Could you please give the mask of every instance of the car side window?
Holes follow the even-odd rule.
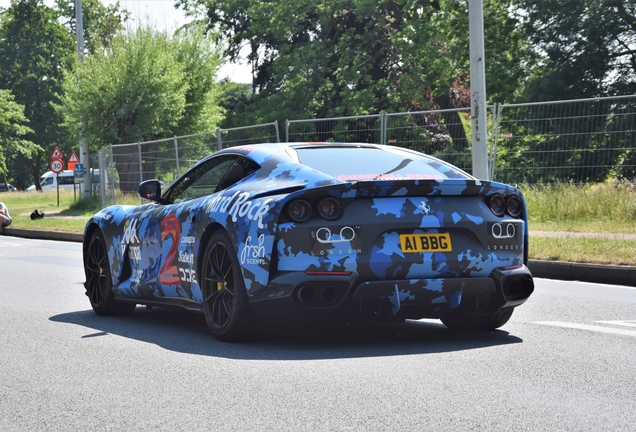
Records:
[[[229,155],[211,159],[199,165],[190,171],[183,177],[169,191],[165,197],[169,203],[175,203],[195,199],[212,194],[231,186],[255,170],[257,166],[248,160],[241,157]]]
[[[228,188],[235,184],[252,173],[255,172],[258,167],[255,163],[243,157],[239,157],[223,176],[217,187],[217,192]]]

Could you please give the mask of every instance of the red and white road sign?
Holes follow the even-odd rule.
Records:
[[[60,149],[56,146],[55,147],[51,155],[50,159],[53,160],[57,159],[62,160],[64,159],[63,155]]]
[[[55,159],[50,162],[50,170],[57,174],[61,173],[64,169],[64,165],[63,161],[58,159]]]

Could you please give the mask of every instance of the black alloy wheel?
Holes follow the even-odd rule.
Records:
[[[112,288],[112,282],[105,241],[100,231],[96,231],[92,233],[84,259],[84,263],[86,276],[86,281],[84,285],[92,307],[95,313],[99,315],[126,315],[132,313],[136,307],[136,303],[123,302],[115,300]]]
[[[224,341],[237,341],[242,340],[248,335],[253,319],[244,283],[236,253],[226,233],[222,231],[216,231],[207,244],[202,267],[202,282],[203,308],[208,326],[217,339]]]

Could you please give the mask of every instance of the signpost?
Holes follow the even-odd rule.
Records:
[[[50,164],[50,170],[56,174],[57,194],[57,205],[59,208],[59,175],[64,169],[63,155],[59,148],[56,146],[53,151],[50,158],[51,159]]]
[[[84,178],[85,174],[84,165],[83,163],[74,163],[73,171],[74,175],[74,199],[75,197],[75,184],[82,183],[84,182]]]

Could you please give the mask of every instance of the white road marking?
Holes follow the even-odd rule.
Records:
[[[636,327],[636,320],[633,320],[629,321],[595,321],[598,323],[611,325],[615,325],[631,327]]]
[[[603,333],[607,333],[628,336],[636,337],[636,331],[623,329],[598,326],[584,324],[572,323],[553,321],[542,321],[540,322],[532,322],[535,324],[574,329],[585,330]]]
[[[605,287],[609,287],[617,289],[636,290],[636,287],[629,286],[617,285],[598,283],[593,282],[575,281],[570,281],[553,279],[541,278],[539,279],[544,280],[548,280],[553,283],[570,285],[573,283],[584,285]]]

